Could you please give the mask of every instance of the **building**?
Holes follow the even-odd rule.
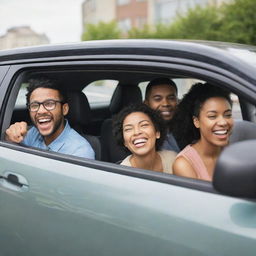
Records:
[[[103,0],[105,1],[99,0],[85,0],[82,5],[82,17],[83,31],[85,31],[86,24],[96,24],[99,22],[110,22],[114,20],[117,22],[121,30],[125,32],[133,27],[142,28],[147,22],[148,8],[147,10],[148,4],[148,0]]]
[[[103,0],[85,0],[82,5],[83,29],[85,24],[96,24],[101,21],[105,22],[109,22],[115,20],[118,24],[120,28],[124,33],[133,28],[141,28],[145,25],[154,25],[158,23],[169,23],[173,21],[179,15],[185,14],[189,8],[193,8],[197,5],[204,6],[213,4],[218,6],[225,2],[227,3],[233,0]]]
[[[37,45],[44,44],[48,44],[49,40],[45,34],[39,34],[34,31],[28,26],[21,26],[19,27],[15,27],[8,29],[7,33],[2,36],[0,36],[0,49],[7,49],[20,47]]]
[[[109,22],[115,20],[116,20],[116,0],[85,0],[82,4],[82,21],[83,31],[84,33],[86,24],[96,24],[100,22]]]
[[[153,24],[160,23],[169,23],[174,21],[177,16],[178,15],[182,15],[186,13],[189,9],[194,8],[197,6],[199,6],[203,7],[209,5],[213,5],[220,6],[221,4],[229,2],[233,0],[149,0],[151,6],[151,10],[152,10],[150,14],[152,22]]]
[[[123,32],[126,32],[132,28],[137,28],[141,29],[142,28],[147,24],[148,24],[148,1],[146,0],[117,0],[116,3],[116,19],[120,28]]]

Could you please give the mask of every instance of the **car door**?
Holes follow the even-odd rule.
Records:
[[[0,255],[66,255],[185,255],[253,255],[255,250],[256,229],[255,224],[255,214],[256,206],[255,202],[228,197],[221,195],[174,185],[159,181],[147,179],[153,173],[148,174],[143,170],[140,176],[136,171],[126,170],[128,175],[116,173],[120,168],[107,163],[103,171],[98,167],[103,164],[95,163],[84,160],[82,165],[64,156],[52,156],[48,153],[38,153],[37,150],[23,149],[15,145],[7,145],[2,142],[0,146],[1,178],[0,189],[1,193],[0,202],[1,207],[0,238],[1,249]],[[211,187],[207,182],[199,182],[202,186]],[[11,176],[15,176],[17,181],[11,180]]]

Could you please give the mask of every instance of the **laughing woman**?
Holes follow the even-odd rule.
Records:
[[[223,148],[228,144],[233,125],[232,110],[232,101],[228,93],[219,87],[214,86],[207,83],[205,84],[199,83],[192,86],[192,87],[179,104],[174,120],[172,130],[181,148],[187,145],[178,155],[173,166],[174,174],[191,178],[195,178],[210,181],[212,180],[215,164]]]
[[[132,154],[123,160],[121,164],[124,165],[138,168],[150,170],[159,172],[172,173],[172,165],[176,156],[175,152],[166,150],[158,151],[164,141],[166,135],[166,131],[164,122],[157,112],[156,112],[144,104],[132,105],[125,108],[114,118],[113,127],[113,131],[119,145],[129,150]]]

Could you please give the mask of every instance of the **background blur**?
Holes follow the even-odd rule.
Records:
[[[88,40],[114,39],[121,38],[151,38],[174,39],[195,39],[204,40],[223,41],[256,45],[256,0],[21,0],[0,0],[0,49],[5,49],[42,44],[76,42]]]

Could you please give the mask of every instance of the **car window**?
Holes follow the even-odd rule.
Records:
[[[26,83],[22,83],[16,100],[15,108],[24,107],[26,104],[26,88],[28,84]]]
[[[109,105],[111,98],[116,87],[119,81],[116,80],[98,80],[93,82],[88,85],[83,89],[83,93],[85,93],[91,106],[103,105]],[[193,84],[198,82],[202,82],[202,80],[194,79],[183,78],[173,79],[176,84],[178,88],[178,97],[180,100],[183,96],[190,88]],[[18,94],[15,106],[15,109],[26,105],[26,89],[27,83],[22,83],[21,87]],[[238,120],[242,120],[242,116],[241,109],[239,102],[238,96],[233,93],[232,92],[231,96],[233,103],[233,117]],[[149,81],[144,81],[138,84],[143,96],[143,101],[145,98],[145,93],[146,87]]]
[[[116,80],[98,80],[89,84],[83,89],[83,93],[86,94],[87,97],[90,105],[92,106],[103,105],[109,105],[111,98],[116,87],[118,83],[118,81]]]
[[[186,94],[193,84],[201,82],[205,82],[203,81],[198,79],[188,78],[175,78],[177,79],[172,79],[175,83],[177,85],[178,91],[178,98],[181,100],[185,93]],[[238,120],[242,120],[242,114],[240,105],[239,101],[238,96],[233,93],[231,94],[231,98],[233,102],[233,115],[234,119]],[[145,92],[147,85],[150,82],[148,81],[144,81],[140,83],[139,82],[139,87],[141,90],[143,97],[143,101],[145,98]]]
[[[238,96],[233,93],[231,95],[232,102],[233,100],[233,105],[232,110],[233,118],[237,120],[242,120],[243,118],[242,119],[242,114],[240,105],[239,101]]]
[[[180,78],[176,79],[171,79],[176,83],[178,90],[178,97],[180,100],[183,96],[189,89],[194,83],[203,82],[205,82],[204,81],[196,79],[188,78]],[[151,81],[144,81],[140,83],[139,82],[139,87],[141,90],[143,97],[143,101],[145,98],[145,94],[146,88],[148,84]]]
[[[87,97],[90,105],[104,104],[108,105],[109,104],[114,91],[119,81],[115,80],[98,80],[93,82],[88,85],[83,89],[83,93],[86,94]],[[19,91],[16,102],[15,107],[22,107],[26,105],[26,91],[27,83],[22,83],[22,84]]]

